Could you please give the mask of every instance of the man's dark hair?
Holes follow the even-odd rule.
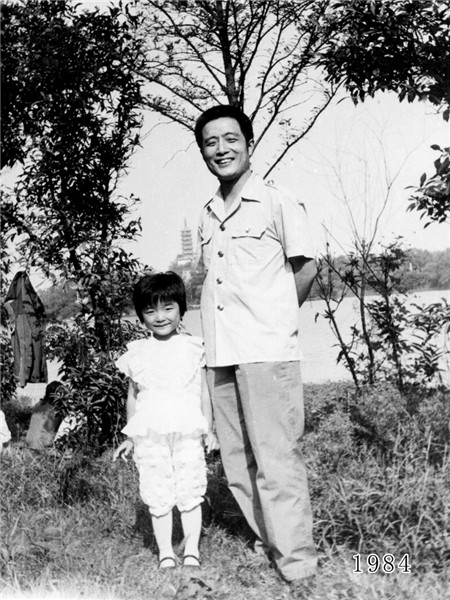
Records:
[[[180,315],[182,318],[187,309],[185,286],[180,276],[173,272],[169,271],[168,272],[145,275],[135,284],[132,297],[135,310],[141,322],[143,322],[143,311],[147,308],[156,306],[159,302],[176,302],[180,310]]]
[[[218,105],[208,109],[200,115],[196,122],[195,129],[195,135],[196,141],[199,147],[202,148],[202,135],[203,129],[207,123],[217,119],[226,117],[235,119],[239,124],[242,132],[248,145],[253,140],[254,136],[252,123],[248,116],[240,109],[238,107],[230,105]]]

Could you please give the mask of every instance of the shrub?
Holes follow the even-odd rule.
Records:
[[[7,425],[10,431],[12,440],[17,440],[28,426],[31,416],[30,410],[26,410],[17,406],[16,399],[16,392],[18,384],[18,379],[14,373],[14,364],[13,351],[11,341],[11,337],[6,330],[0,332],[0,379],[1,401],[1,409],[4,413]]]
[[[14,361],[11,341],[11,337],[7,332],[2,330],[0,333],[0,386],[2,397],[2,404],[9,402],[15,398],[18,380],[14,372]]]
[[[117,441],[120,430],[125,426],[125,400],[127,392],[127,385],[125,379],[118,371],[109,357],[96,354],[88,365],[76,367],[67,367],[64,371],[65,377],[70,382],[64,394],[58,397],[55,406],[58,413],[62,416],[72,416],[81,424],[58,442],[66,447],[88,449],[99,452],[111,444]]]
[[[349,371],[357,388],[383,381],[392,382],[402,393],[411,385],[426,385],[437,388],[442,384],[441,363],[445,351],[442,347],[441,335],[450,319],[450,306],[444,298],[439,302],[428,305],[408,304],[404,274],[409,262],[408,255],[400,239],[376,249],[373,240],[356,239],[353,248],[344,261],[332,257],[329,249],[319,262],[319,273],[317,279],[321,297],[325,303],[324,316],[329,322],[340,348],[337,360],[342,362]],[[359,321],[351,327],[350,340],[343,334],[336,318],[337,311],[349,291],[358,301]],[[371,301],[367,295],[369,291],[377,296]]]
[[[62,439],[59,444],[67,447],[100,452],[112,444],[117,443],[120,431],[125,425],[125,401],[127,393],[127,379],[115,368],[114,359],[119,351],[123,351],[126,343],[132,339],[142,336],[142,330],[128,321],[121,321],[116,325],[115,346],[109,352],[101,351],[95,331],[95,325],[81,315],[71,324],[64,323],[51,326],[47,334],[48,356],[62,361],[63,365],[60,371],[62,381],[65,385],[65,391],[57,399],[55,406],[57,411],[62,417],[73,416],[80,422],[81,426]]]

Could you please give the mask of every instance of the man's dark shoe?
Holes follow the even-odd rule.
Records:
[[[312,575],[307,577],[299,579],[294,580],[289,583],[290,587],[290,597],[297,600],[310,600],[316,590],[316,575]]]

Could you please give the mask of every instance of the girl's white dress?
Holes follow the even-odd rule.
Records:
[[[11,433],[8,427],[3,410],[0,409],[0,451],[3,445],[11,440]]]
[[[158,434],[179,433],[207,433],[207,422],[201,411],[201,369],[204,365],[204,352],[202,340],[198,337],[181,334],[160,342],[152,337],[131,342],[127,346],[128,350],[116,361],[116,366],[138,385],[135,413],[122,431],[130,437],[149,435],[149,430]]]
[[[161,516],[167,513],[176,505],[180,511],[189,511],[202,502],[206,489],[206,465],[201,436],[207,432],[207,421],[201,411],[201,369],[204,365],[203,343],[200,338],[182,334],[160,341],[149,338],[128,343],[128,351],[116,361],[117,367],[129,377],[138,387],[134,414],[122,431],[134,440],[133,457],[139,471],[139,485],[141,498],[147,504],[152,515]]]

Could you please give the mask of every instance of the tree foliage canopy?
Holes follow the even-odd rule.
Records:
[[[81,266],[79,253],[86,243],[104,244],[119,227],[127,210],[126,205],[110,200],[119,178],[138,140],[137,133],[141,123],[138,108],[141,97],[140,85],[134,73],[139,55],[132,25],[116,7],[108,15],[95,12],[79,13],[65,1],[32,0],[25,3],[4,3],[2,7],[4,34],[2,49],[3,72],[2,93],[2,110],[6,165],[18,160],[24,164],[15,192],[13,211],[11,204],[5,207],[6,222],[16,233],[25,235],[27,255],[41,264],[61,268],[67,263],[78,270]]]
[[[116,437],[122,426],[125,383],[115,368],[111,357],[133,334],[133,327],[121,320],[137,273],[143,266],[123,248],[123,241],[134,239],[140,231],[140,221],[131,220],[130,210],[135,200],[119,197],[116,186],[138,141],[141,122],[142,88],[138,73],[142,65],[142,42],[138,28],[138,19],[119,2],[102,11],[97,9],[82,11],[78,4],[64,0],[22,0],[2,3],[4,33],[2,47],[2,121],[5,145],[5,165],[20,164],[21,170],[12,193],[4,195],[2,215],[7,241],[13,242],[28,267],[36,267],[55,282],[69,281],[77,293],[77,313],[71,324],[63,321],[46,328],[47,359],[58,358],[63,364],[60,374],[66,386],[63,409],[86,417],[81,443],[102,447]]]
[[[3,163],[10,166],[16,161],[23,161],[29,149],[47,134],[49,123],[54,131],[58,125],[62,136],[77,132],[76,138],[84,145],[86,137],[92,141],[107,132],[113,141],[121,136],[124,141],[124,123],[133,113],[137,126],[136,105],[140,98],[140,87],[133,72],[138,66],[138,47],[133,21],[118,7],[112,8],[108,15],[97,10],[88,12],[78,12],[75,6],[63,0],[21,0],[21,2],[2,2],[2,66],[1,113],[2,121]],[[124,161],[118,149],[122,144],[116,144],[109,148],[108,168],[117,168]],[[104,139],[107,147],[110,140]],[[78,147],[75,142],[70,147]]]
[[[27,265],[37,267],[48,276],[62,276],[74,280],[87,295],[96,319],[123,297],[123,290],[112,291],[122,278],[129,279],[129,271],[136,264],[119,245],[120,240],[134,239],[140,228],[139,221],[127,221],[133,200],[118,198],[115,193],[120,176],[124,173],[127,161],[137,144],[140,125],[141,84],[136,74],[140,66],[142,41],[137,32],[137,20],[118,5],[101,14],[98,10],[81,12],[75,5],[62,0],[32,0],[25,2],[3,2],[2,89],[4,95],[2,105],[3,130],[5,134],[5,162],[9,165],[19,160],[23,166],[13,193],[3,198],[3,220],[9,239],[14,241]]]
[[[327,79],[337,84],[342,83],[356,102],[379,91],[391,90],[397,93],[400,100],[426,99],[444,109],[444,118],[449,119],[450,91],[450,5],[441,0],[330,0],[322,24],[329,32],[329,44],[321,50],[320,63],[327,72]]]
[[[318,62],[325,70],[327,79],[346,88],[355,103],[375,94],[378,91],[394,91],[401,101],[428,100],[440,110],[444,119],[448,122],[450,114],[450,5],[441,0],[330,0],[321,21],[330,43],[320,50]],[[450,217],[450,152],[448,148],[439,149],[442,155],[435,161],[436,173],[428,179],[423,174],[419,185],[410,199],[409,210],[418,210],[426,221],[426,226],[434,222],[444,222]]]

